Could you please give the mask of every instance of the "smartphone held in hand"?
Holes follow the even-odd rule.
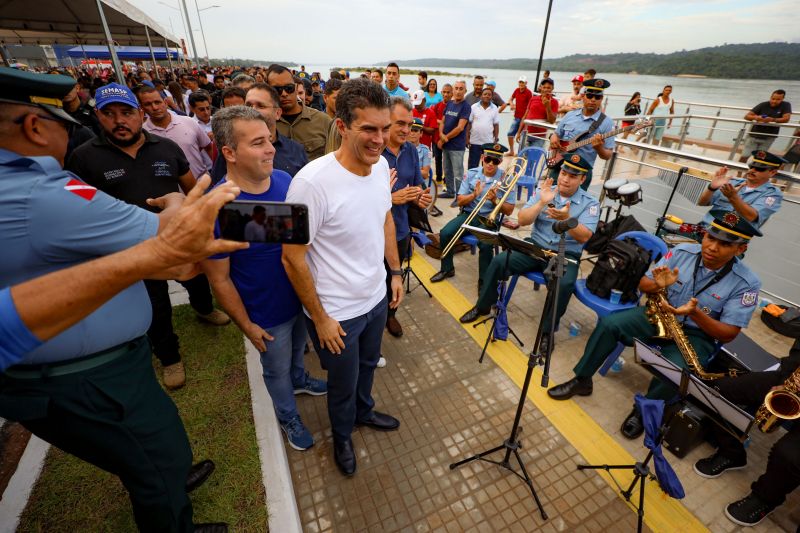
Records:
[[[306,205],[278,202],[236,200],[225,205],[220,212],[219,221],[220,232],[222,237],[232,240],[256,243],[266,243],[307,244],[309,240],[309,231],[308,210]]]

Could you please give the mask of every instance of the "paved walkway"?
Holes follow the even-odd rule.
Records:
[[[479,333],[461,326],[456,319],[475,300],[477,258],[467,252],[456,256],[457,276],[435,287],[436,298],[430,299],[420,288],[410,294],[398,314],[406,334],[398,340],[385,334],[383,351],[390,364],[377,371],[374,392],[378,408],[399,417],[402,425],[399,432],[381,433],[359,428],[352,435],[358,456],[358,472],[352,479],[344,479],[335,468],[325,402],[317,398],[299,397],[300,412],[318,444],[308,452],[287,451],[304,531],[572,531],[635,530],[636,512],[625,503],[605,474],[578,472],[575,465],[585,462],[626,462],[646,455],[640,440],[630,441],[620,436],[618,427],[631,407],[634,392],[645,389],[650,375],[633,363],[630,349],[622,373],[596,379],[594,395],[568,402],[550,402],[535,377],[523,415],[522,454],[550,519],[543,522],[523,481],[491,464],[475,463],[450,471],[449,463],[500,444],[510,431],[526,365],[525,354],[532,344],[546,290],[532,291],[530,282],[521,279],[510,306],[510,322],[527,346],[521,349],[510,341],[492,344],[493,355],[478,365]],[[747,494],[750,482],[763,471],[769,447],[779,435],[755,435],[750,450],[750,465],[719,480],[700,479],[692,470],[692,463],[714,451],[706,443],[681,460],[667,453],[688,494],[680,503],[664,498],[655,484],[648,484],[648,525],[659,531],[710,530],[728,532],[738,529],[723,514],[724,505]],[[579,323],[583,332],[571,338],[565,326],[556,334],[557,346],[551,370],[551,384],[567,380],[594,325],[595,315],[574,298],[561,324]],[[752,532],[793,531],[800,518],[800,495],[796,495]],[[775,355],[788,353],[789,340],[769,332],[756,318],[747,333]],[[418,250],[415,265],[429,276],[439,265]],[[312,352],[306,362],[314,375],[323,375]],[[455,214],[447,208],[445,215],[431,221],[438,229]]]

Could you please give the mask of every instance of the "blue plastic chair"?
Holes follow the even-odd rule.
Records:
[[[520,200],[523,187],[528,189],[527,200],[531,197],[536,188],[536,185],[542,172],[546,166],[546,154],[545,150],[539,147],[529,147],[522,150],[519,155],[527,160],[527,164],[525,172],[517,182],[517,198]]]
[[[596,313],[598,320],[609,314],[639,306],[639,301],[614,304],[608,299],[599,297],[589,291],[586,287],[586,279],[576,280],[574,293],[577,299]],[[651,253],[651,262],[655,262],[661,259],[668,251],[667,245],[660,238],[646,232],[638,231],[632,231],[618,235],[615,240],[622,240],[627,237],[635,238],[637,244]],[[598,372],[604,377],[611,366],[616,360],[624,349],[623,343],[618,343],[616,348],[607,358]]]

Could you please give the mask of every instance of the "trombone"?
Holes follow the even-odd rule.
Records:
[[[478,202],[446,247],[442,252],[441,256],[443,257],[450,253],[455,245],[460,239],[466,229],[479,214],[483,206],[488,200],[488,194],[490,189],[496,189],[502,195],[492,211],[487,218],[480,217],[481,222],[488,227],[495,227],[497,217],[503,204],[508,198],[516,186],[517,181],[523,176],[527,165],[527,160],[522,157],[515,157],[508,166],[502,180],[492,185]]]

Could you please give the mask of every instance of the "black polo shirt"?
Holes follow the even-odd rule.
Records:
[[[109,142],[103,133],[92,142],[87,142],[75,149],[65,167],[87,183],[118,199],[154,212],[160,211],[146,204],[146,199],[159,197],[172,192],[179,192],[179,177],[190,171],[189,163],[180,147],[171,140],[143,131],[145,141],[139,149],[135,159]]]

